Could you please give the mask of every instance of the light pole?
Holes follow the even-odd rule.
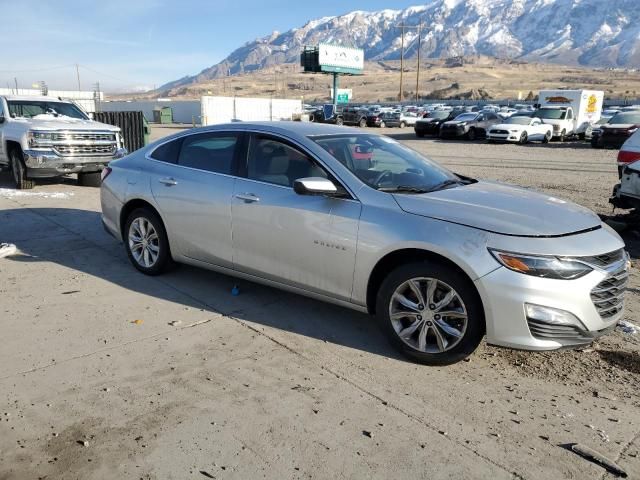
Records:
[[[404,43],[405,29],[417,29],[418,37],[417,64],[416,89],[415,96],[417,103],[419,96],[419,88],[420,66],[421,35],[422,27],[422,23],[416,26],[401,24],[395,26],[401,29],[401,36],[400,79],[399,101],[402,103],[404,99],[403,88],[404,57]]]

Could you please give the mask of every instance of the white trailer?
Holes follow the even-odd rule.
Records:
[[[303,111],[302,101],[290,99],[249,98],[239,97],[202,96],[201,103],[202,126],[211,125],[236,121],[270,121],[293,120],[300,117]]]
[[[553,125],[553,137],[562,140],[569,136],[578,136],[583,138],[587,126],[596,123],[601,117],[604,95],[604,91],[586,90],[543,90],[539,92],[539,108],[532,116],[541,118],[544,123]]]

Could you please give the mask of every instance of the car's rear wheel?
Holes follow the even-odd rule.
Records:
[[[404,354],[418,362],[429,365],[447,365],[460,361],[468,356],[476,349],[484,334],[485,324],[481,303],[472,283],[462,274],[450,267],[436,262],[419,262],[401,266],[391,272],[382,284],[378,292],[376,308],[376,317],[392,344]]]
[[[385,122],[383,121],[379,123],[380,127],[381,128],[385,128],[386,126]]]
[[[125,223],[124,240],[126,250],[131,263],[140,271],[149,275],[157,275],[165,271],[172,263],[168,239],[162,220],[155,212],[148,208],[140,208],[133,211],[128,217]]]
[[[405,122],[401,122],[399,126],[401,128],[405,128],[406,125]]]
[[[337,117],[336,120],[336,125],[341,126],[342,126],[344,122],[342,117]]]
[[[367,126],[367,122],[365,118],[362,118],[359,122],[359,127],[361,128],[365,128]]]
[[[17,189],[31,189],[35,187],[35,182],[27,178],[27,170],[23,158],[22,151],[18,148],[13,148],[10,153],[10,166],[13,179]]]
[[[90,173],[78,173],[78,185],[82,186],[95,187],[101,187],[101,172],[92,172]]]
[[[553,132],[550,131],[546,132],[543,138],[542,143],[549,143],[552,137],[552,133]]]

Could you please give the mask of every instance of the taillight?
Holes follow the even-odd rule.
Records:
[[[625,164],[629,164],[634,162],[640,160],[640,152],[635,152],[620,150],[617,157],[617,162],[620,163]]]
[[[107,166],[107,167],[104,168],[101,173],[101,181],[104,182],[104,181],[109,175],[112,171],[112,168]]]

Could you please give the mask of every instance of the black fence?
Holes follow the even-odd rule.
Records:
[[[130,153],[145,146],[145,136],[147,128],[142,111],[124,111],[122,112],[95,112],[94,119],[99,122],[120,127],[121,128],[124,145]]]

